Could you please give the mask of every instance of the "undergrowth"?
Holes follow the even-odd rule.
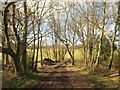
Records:
[[[90,67],[88,68],[81,69],[80,73],[83,75],[85,75],[89,77],[92,81],[94,81],[95,84],[98,89],[99,90],[109,90],[107,89],[114,90],[118,90],[119,86],[118,85],[119,80],[118,77],[119,79],[118,73],[116,69],[113,69],[109,70],[102,67],[96,68],[92,69],[94,68],[90,69]]]
[[[31,72],[30,72],[25,75],[20,77],[19,75],[19,77],[14,75],[13,73],[9,73],[8,75],[8,73],[4,71],[2,77],[2,88],[29,88],[35,84],[36,82],[37,84],[38,79],[37,81],[38,77],[41,77],[45,75],[41,73],[40,74]]]

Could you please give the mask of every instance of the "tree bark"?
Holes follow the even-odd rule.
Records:
[[[89,48],[90,61],[92,63],[93,61],[93,46],[94,46],[93,42],[94,38],[93,39],[94,35],[95,23],[95,9],[94,11],[95,7],[94,2],[92,4],[92,18],[91,19],[92,23],[91,27],[92,25],[91,29],[93,30],[90,30],[90,35]],[[92,64],[91,64],[91,65],[92,65]]]
[[[27,6],[25,1],[24,4],[24,13],[25,17],[24,24],[24,31],[25,29],[24,33],[22,46],[23,50],[22,55],[22,60],[24,71],[25,73],[27,70],[27,52],[26,48],[27,38]]]
[[[68,44],[66,44],[66,47],[69,54],[72,60],[72,65],[76,65],[74,63],[74,58],[69,49]]]
[[[110,63],[108,69],[111,69],[114,56],[114,44],[116,36],[117,29],[118,17],[117,17],[115,26],[112,38],[111,47],[110,59]]]
[[[0,52],[5,53],[11,56],[14,62],[16,71],[17,71],[16,74],[19,75],[23,75],[22,69],[20,65],[20,63],[17,56],[13,50],[9,47],[10,48],[6,48],[0,47],[1,48],[3,49],[0,49]]]
[[[39,38],[38,37],[37,50],[37,51],[35,63],[35,70],[37,73],[37,67],[38,59],[39,47],[40,42]],[[40,20],[39,18],[37,22],[38,27],[37,38],[38,36],[39,37],[40,31]],[[38,9],[37,14],[37,16],[39,16],[38,11],[39,11],[38,8],[39,4],[38,2],[37,11]]]
[[[43,66],[42,59],[43,59],[42,55],[43,57],[42,50],[42,36],[41,34],[40,45],[40,54],[41,62],[41,66]]]
[[[106,2],[103,2],[104,9],[103,10],[103,18],[102,25],[102,29],[100,33],[100,41],[98,50],[97,59],[95,65],[97,68],[99,66],[101,54],[102,47],[103,41],[104,30],[105,24],[106,11]]]
[[[34,28],[35,28],[34,22],[35,16],[35,12],[33,17],[32,24],[32,30],[34,35],[34,39],[33,50],[32,61],[31,70],[34,71],[34,65],[35,53],[35,32]]]
[[[15,4],[11,5],[13,6],[13,13],[12,17],[13,29],[15,36],[17,40],[17,49],[16,53],[19,60],[20,60],[20,46],[21,42],[20,44],[20,38],[18,34],[17,30],[15,26]]]
[[[8,33],[8,8],[16,2],[12,2],[8,3],[4,10],[4,21],[3,19],[4,23],[4,30],[7,42],[7,46],[9,46],[7,48],[3,47],[0,47],[1,48],[3,49],[0,49],[0,53],[1,51],[4,55],[4,53],[10,55],[12,58],[14,62],[17,75],[22,75],[23,74],[22,69],[20,65],[19,58],[18,57],[11,47],[10,42],[9,36]]]
[[[37,50],[37,51],[35,63],[35,70],[37,73],[37,68],[38,58],[39,46],[39,38],[38,39]],[[39,36],[40,28],[40,23],[38,21],[38,38]]]
[[[3,53],[2,56],[2,65],[5,66],[6,66],[6,59],[5,58],[6,54]],[[5,36],[3,32],[2,33],[2,46],[5,47]]]

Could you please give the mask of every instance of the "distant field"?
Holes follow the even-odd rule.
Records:
[[[79,49],[75,49],[75,51],[74,56],[75,54],[74,58],[77,60],[83,58],[83,52]],[[70,56],[68,52],[67,53],[65,57],[66,58],[70,58]]]
[[[54,59],[53,52],[52,50],[54,49],[44,50],[43,48],[43,58],[44,58],[48,57],[46,54],[47,50],[49,54],[47,55],[49,55],[49,58]],[[80,49],[75,49],[75,55],[74,53],[75,57],[76,60],[83,58],[83,51],[82,53]],[[32,57],[32,51],[29,49],[27,49],[29,57]],[[68,51],[65,57],[65,58],[69,59],[67,58],[70,58],[70,54],[69,56]],[[40,61],[40,51],[39,49],[38,57],[38,61]],[[2,61],[2,53],[0,53],[0,61]],[[38,50],[34,51],[37,52],[37,51]],[[36,57],[36,54],[35,55]]]
[[[83,58],[83,52],[81,50],[83,49],[75,49],[75,55],[74,53],[75,57],[76,60]],[[50,49],[48,50],[47,50],[49,54],[49,57],[49,58],[54,59],[54,55],[52,50],[54,49]],[[44,58],[48,57],[46,54],[46,50],[44,48],[43,51],[43,58]],[[32,52],[29,48],[27,51],[28,51],[29,56],[32,56]],[[69,57],[70,59],[70,56],[68,52],[67,52],[66,56],[64,57],[68,59]],[[40,60],[40,49],[38,55],[38,60]],[[37,51],[38,50],[34,51],[37,52]],[[36,57],[36,54],[35,55]]]

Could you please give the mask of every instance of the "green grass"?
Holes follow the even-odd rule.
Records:
[[[84,56],[83,51],[82,53],[80,49],[75,49],[75,59],[77,60],[83,58],[83,54]]]
[[[79,59],[83,58],[83,51],[82,53],[80,49],[75,49],[75,54],[74,52],[75,58],[76,60],[80,60]],[[49,54],[49,58],[53,59],[54,61],[55,57],[54,59],[53,49],[50,49],[48,50]],[[48,57],[45,52],[47,51],[44,49],[43,50],[43,58],[44,58]],[[65,56],[66,59],[70,59],[71,58],[68,52],[67,52]],[[29,49],[27,49],[29,56],[32,56],[32,51]],[[40,51],[39,49],[38,56],[38,61],[40,61]],[[37,50],[35,50],[35,58],[36,56]]]
[[[75,57],[76,60],[83,58],[83,51],[82,53],[80,49],[75,49],[75,55],[74,53]],[[46,50],[49,51],[49,57],[52,59],[54,59],[53,52],[52,50],[54,49],[48,49],[50,50]],[[32,57],[32,53],[31,49],[27,49],[29,57]],[[43,50],[43,58],[48,57],[45,52],[47,51],[44,49]],[[68,58],[66,59],[71,58],[68,52],[67,51],[65,58]],[[38,57],[38,61],[40,61],[40,51],[39,49]],[[2,61],[2,53],[0,53],[0,61]],[[35,58],[36,56],[37,50],[35,50]]]
[[[67,66],[67,70],[76,71],[78,70],[80,74],[86,76],[94,83],[95,83],[95,87],[99,89],[96,90],[110,90],[108,89],[113,90],[118,90],[118,84],[119,76],[117,76],[118,72],[116,68],[112,68],[111,70],[106,69],[106,67],[102,65],[99,66],[99,68],[93,67],[87,67],[87,69],[84,65],[80,65],[85,63],[81,61],[80,62],[79,60],[80,64],[76,66]],[[78,62],[77,60],[76,63]]]
[[[80,49],[75,49],[75,53],[74,54],[75,60],[79,60],[79,59],[83,58],[83,51],[82,53]],[[67,51],[65,58],[71,58],[68,52]]]
[[[94,68],[94,70],[91,66],[91,68],[81,68],[80,72],[82,75],[86,75],[87,76],[93,81],[95,82],[93,83],[95,83],[97,88],[99,88],[99,90],[106,90],[108,88],[112,88],[112,90],[118,90],[115,88],[118,88],[118,80],[119,76],[117,76],[117,70],[115,69],[109,70],[104,67]]]
[[[118,88],[118,77],[116,76],[112,76],[114,77],[107,75],[109,76],[105,76],[103,75],[107,72],[106,71],[101,74],[100,71],[99,73],[98,71],[96,75],[92,75],[89,77],[93,79],[94,81],[95,79],[96,84],[98,88]]]

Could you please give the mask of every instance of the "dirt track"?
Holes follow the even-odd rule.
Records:
[[[48,75],[44,77],[41,81],[38,81],[40,82],[36,84],[31,88],[88,88],[94,90],[95,88],[95,84],[90,81],[87,77],[80,74],[79,71],[67,70],[67,68],[66,70],[67,66],[60,65],[62,66],[58,66],[54,68],[44,69],[39,72],[42,73],[48,73]]]

